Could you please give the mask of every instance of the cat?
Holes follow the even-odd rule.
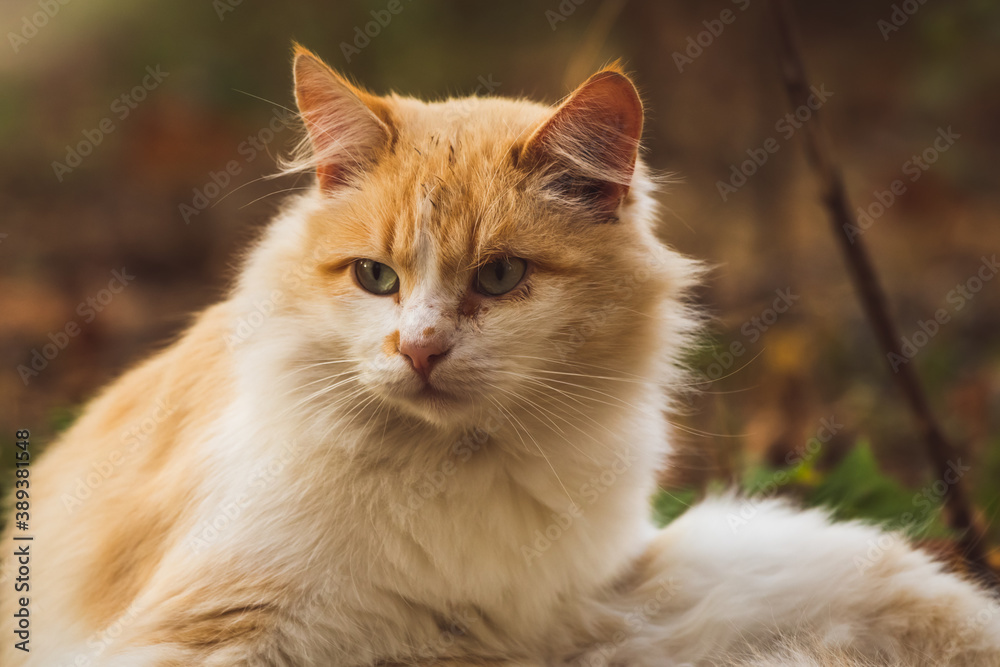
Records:
[[[660,531],[651,526],[649,500],[670,448],[669,412],[690,381],[680,361],[701,323],[688,295],[702,268],[657,241],[656,181],[638,155],[645,110],[632,82],[617,64],[598,71],[555,108],[526,100],[476,97],[429,103],[397,95],[376,96],[353,85],[301,46],[294,53],[295,97],[305,128],[303,145],[284,170],[316,173],[307,191],[294,195],[249,253],[230,297],[203,312],[179,340],[108,387],[32,468],[31,652],[17,650],[6,629],[0,655],[5,666],[62,667],[485,665],[515,667],[618,665],[1000,665],[1000,606],[994,597],[899,539],[862,523],[835,523],[819,510],[799,511],[777,500],[763,501],[736,527],[743,501],[732,495],[709,498]],[[15,603],[5,588],[2,615],[9,626]],[[3,555],[8,584],[17,567],[8,550]]]

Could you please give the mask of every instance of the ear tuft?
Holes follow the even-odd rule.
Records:
[[[321,190],[332,190],[344,184],[371,165],[391,142],[392,132],[387,122],[388,114],[377,98],[352,85],[306,48],[296,44],[294,48],[294,73],[296,102],[308,133],[310,152],[309,163],[315,168]],[[376,109],[386,121],[376,115]]]
[[[619,57],[602,67],[599,73],[608,72],[616,73],[628,78],[624,65],[623,59]]]
[[[634,172],[643,125],[643,107],[635,87],[616,62],[592,76],[572,93],[553,115],[531,135],[518,159],[518,163],[532,169],[542,169],[560,174],[553,182],[560,195],[581,201],[603,214],[613,215],[628,191]]]

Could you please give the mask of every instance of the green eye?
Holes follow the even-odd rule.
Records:
[[[361,287],[370,292],[377,295],[387,295],[397,292],[399,288],[399,279],[395,271],[387,265],[368,259],[361,259],[354,263],[355,276]]]
[[[497,296],[509,292],[519,284],[526,271],[527,265],[524,259],[513,257],[494,260],[486,264],[479,269],[476,281],[476,289],[481,293],[492,296]]]

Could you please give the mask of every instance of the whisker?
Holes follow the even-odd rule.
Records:
[[[566,488],[553,465],[535,439],[513,412],[505,410],[501,404],[491,397],[494,402],[501,411],[506,413],[511,420],[525,430],[525,434],[531,439],[535,447],[552,472],[557,482],[565,494],[570,503],[574,502],[573,497]],[[518,430],[515,425],[514,429],[516,434]],[[522,443],[526,447],[523,438],[521,438]]]
[[[286,188],[268,193],[249,202],[240,207],[242,209],[252,205],[266,198],[279,194],[300,190],[308,190],[312,188],[310,187],[297,186],[297,187]]]

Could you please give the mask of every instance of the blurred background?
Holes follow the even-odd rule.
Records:
[[[296,133],[280,123],[282,107],[291,107],[290,44],[296,39],[369,89],[432,98],[474,94],[522,96],[556,102],[602,63],[621,57],[650,108],[644,145],[650,165],[673,178],[663,193],[662,237],[674,247],[715,267],[697,299],[715,318],[693,361],[702,390],[678,417],[678,454],[655,506],[665,521],[715,486],[741,484],[753,498],[780,492],[838,505],[842,516],[872,516],[925,538],[949,538],[937,511],[948,484],[936,478],[916,429],[860,308],[802,148],[803,126],[814,121],[810,108],[793,117],[780,80],[773,23],[763,0],[670,1],[578,0],[492,3],[441,1],[251,3],[235,0],[125,2],[118,0],[3,0],[0,9],[5,44],[0,45],[0,363],[1,490],[9,483],[15,428],[30,428],[35,448],[43,448],[105,383],[176,336],[197,311],[220,298],[231,281],[241,253],[273,214],[293,180],[265,179]],[[1000,280],[990,259],[1000,250],[1000,193],[995,162],[1000,152],[1000,2],[972,0],[939,3],[842,0],[792,3],[823,126],[842,168],[860,226],[917,370],[964,467],[962,479],[993,547],[1000,542]]]

